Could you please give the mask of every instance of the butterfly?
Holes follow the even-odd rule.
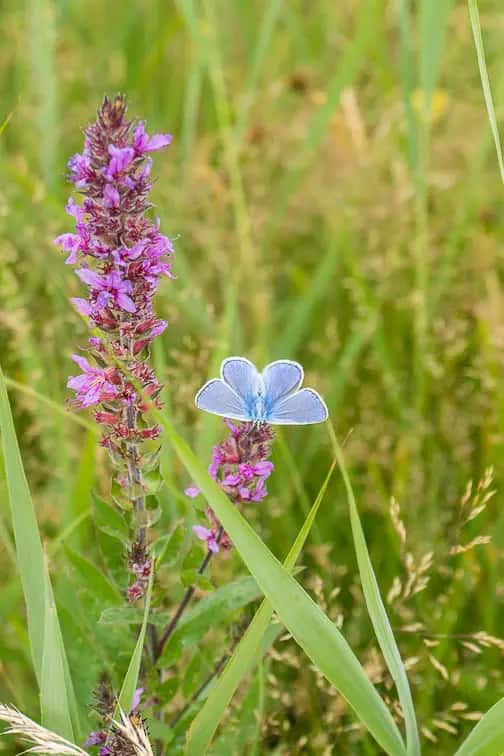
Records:
[[[304,375],[302,366],[296,362],[288,360],[279,360],[269,363],[260,374],[252,362],[243,357],[230,357],[221,362],[221,378],[211,379],[197,392],[195,399],[196,406],[200,409],[227,418],[242,421],[283,425],[304,425],[322,422],[328,419],[327,406],[319,394],[311,388],[300,388]]]

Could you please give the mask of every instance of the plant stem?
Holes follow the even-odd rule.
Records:
[[[136,443],[128,443],[128,473],[130,488],[133,491],[142,491],[142,475],[137,463],[138,458],[137,447]],[[140,544],[145,546],[147,539],[147,528],[145,523],[141,522],[145,509],[145,496],[141,494],[138,496],[132,496],[135,517],[137,521],[135,524],[135,540]],[[136,421],[135,412],[132,406],[128,404],[126,413],[127,419],[127,425],[129,430],[134,432],[136,429]]]
[[[196,589],[196,585],[190,585],[187,589],[175,613],[163,633],[158,643],[156,655],[156,660],[160,657],[166,643],[174,632],[182,616]],[[205,571],[214,553],[209,548],[197,571],[197,575],[202,575]],[[219,544],[225,530],[220,525],[216,539]]]
[[[169,725],[173,729],[190,708],[198,699],[208,686],[220,673],[233,652],[236,645],[235,641],[229,651],[222,655],[211,672],[180,711],[170,720]]]

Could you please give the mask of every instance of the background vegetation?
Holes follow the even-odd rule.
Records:
[[[174,422],[205,463],[223,428],[216,420],[196,416],[191,397],[227,354],[245,354],[261,363],[284,356],[302,361],[309,381],[325,395],[340,439],[347,437],[346,455],[375,569],[410,678],[426,754],[449,753],[504,690],[502,651],[504,526],[500,494],[504,445],[504,315],[501,188],[483,101],[466,3],[445,0],[332,2],[324,0],[87,2],[3,0],[0,13],[3,42],[0,51],[0,164],[0,347],[25,464],[50,560],[65,637],[81,700],[87,700],[103,666],[121,681],[134,641],[116,658],[117,640],[130,632],[127,626],[94,625],[114,597],[96,576],[76,592],[86,571],[78,552],[114,572],[114,547],[96,527],[89,490],[107,494],[107,465],[93,430],[65,409],[69,355],[84,338],[84,327],[68,302],[80,285],[51,241],[71,225],[64,213],[66,160],[83,144],[79,128],[91,121],[104,94],[127,93],[131,115],[147,119],[150,129],[173,132],[174,144],[155,159],[155,207],[166,233],[177,237],[176,280],[162,285],[157,308],[170,324],[153,354]],[[377,747],[293,642],[283,636],[240,692],[214,753],[377,753]],[[376,647],[360,589],[342,483],[336,473],[316,520],[300,579],[337,623],[392,706],[396,695]],[[276,470],[266,504],[246,513],[274,553],[284,558],[329,467],[332,453],[323,428],[282,432],[276,447]],[[38,708],[5,495],[2,487],[0,515],[1,617],[0,698],[37,718]],[[497,110],[504,96],[501,45],[504,16],[498,0],[485,0],[480,8]],[[203,652],[185,651],[180,670],[187,698],[232,640],[225,631],[210,630]],[[162,527],[193,516],[181,492],[189,480],[166,449]],[[236,553],[213,564],[212,581],[218,586],[245,571]],[[176,577],[185,557],[183,547],[165,590],[170,604],[183,592]]]

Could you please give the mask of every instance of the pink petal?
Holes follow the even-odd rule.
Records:
[[[99,402],[100,401],[101,389],[100,385],[94,383],[89,389],[82,400],[82,407],[88,407]]]
[[[158,134],[152,136],[148,141],[146,151],[155,151],[163,148],[171,143],[173,137],[169,134]]]
[[[219,546],[216,539],[213,536],[212,538],[208,540],[208,547],[210,551],[214,553],[218,553],[219,551]]]
[[[195,534],[200,540],[207,541],[212,537],[212,531],[205,527],[200,525],[196,525],[191,528]]]
[[[88,360],[84,356],[77,354],[72,354],[71,357],[74,362],[86,373],[91,372],[92,368]]]
[[[195,486],[190,486],[184,490],[184,492],[188,497],[193,498],[197,497],[201,492],[199,488]]]
[[[71,298],[70,300],[71,302],[79,313],[84,316],[90,316],[91,312],[91,306],[87,300],[80,298]]]
[[[88,268],[82,268],[75,271],[76,275],[85,283],[90,286],[100,289],[103,284],[103,282],[100,276]]]
[[[132,313],[136,312],[136,307],[131,298],[125,294],[119,293],[117,297],[117,305],[122,309],[128,312]]]

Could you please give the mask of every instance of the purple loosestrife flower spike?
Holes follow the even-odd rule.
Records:
[[[84,150],[69,160],[69,179],[83,196],[81,205],[69,198],[66,209],[75,222],[75,233],[63,233],[55,241],[67,254],[66,263],[77,266],[76,274],[87,289],[87,298],[72,298],[73,305],[101,335],[92,337],[85,348],[87,356],[73,355],[82,373],[68,379],[68,387],[76,393],[72,404],[80,408],[95,407],[95,420],[105,427],[101,444],[108,449],[117,469],[116,480],[133,506],[134,537],[128,556],[129,568],[135,579],[127,594],[132,601],[143,596],[152,566],[148,551],[141,445],[146,439],[155,439],[161,431],[157,425],[150,426],[145,415],[147,407],[139,395],[138,385],[156,406],[160,406],[158,397],[162,387],[146,361],[150,342],[165,329],[167,323],[157,317],[153,308],[153,299],[162,277],[171,277],[172,242],[159,231],[159,222],[148,219],[151,159],[146,155],[170,145],[171,136],[166,134],[147,135],[143,121],[133,125],[126,117],[126,104],[122,96],[111,99],[105,98],[94,123],[85,130]],[[126,373],[134,375],[135,387]]]
[[[239,506],[251,502],[261,502],[267,495],[266,479],[273,473],[274,465],[269,459],[274,433],[270,425],[247,422],[237,425],[226,419],[225,423],[230,432],[229,437],[213,449],[212,459],[208,469],[209,473],[235,505]],[[230,549],[232,544],[225,531],[218,539],[220,524],[213,511],[208,507],[206,511],[210,527],[199,525],[193,527],[193,531],[198,538],[207,544],[208,550],[216,554],[220,549]],[[196,486],[192,485],[185,489],[186,495],[194,499],[201,492]]]

